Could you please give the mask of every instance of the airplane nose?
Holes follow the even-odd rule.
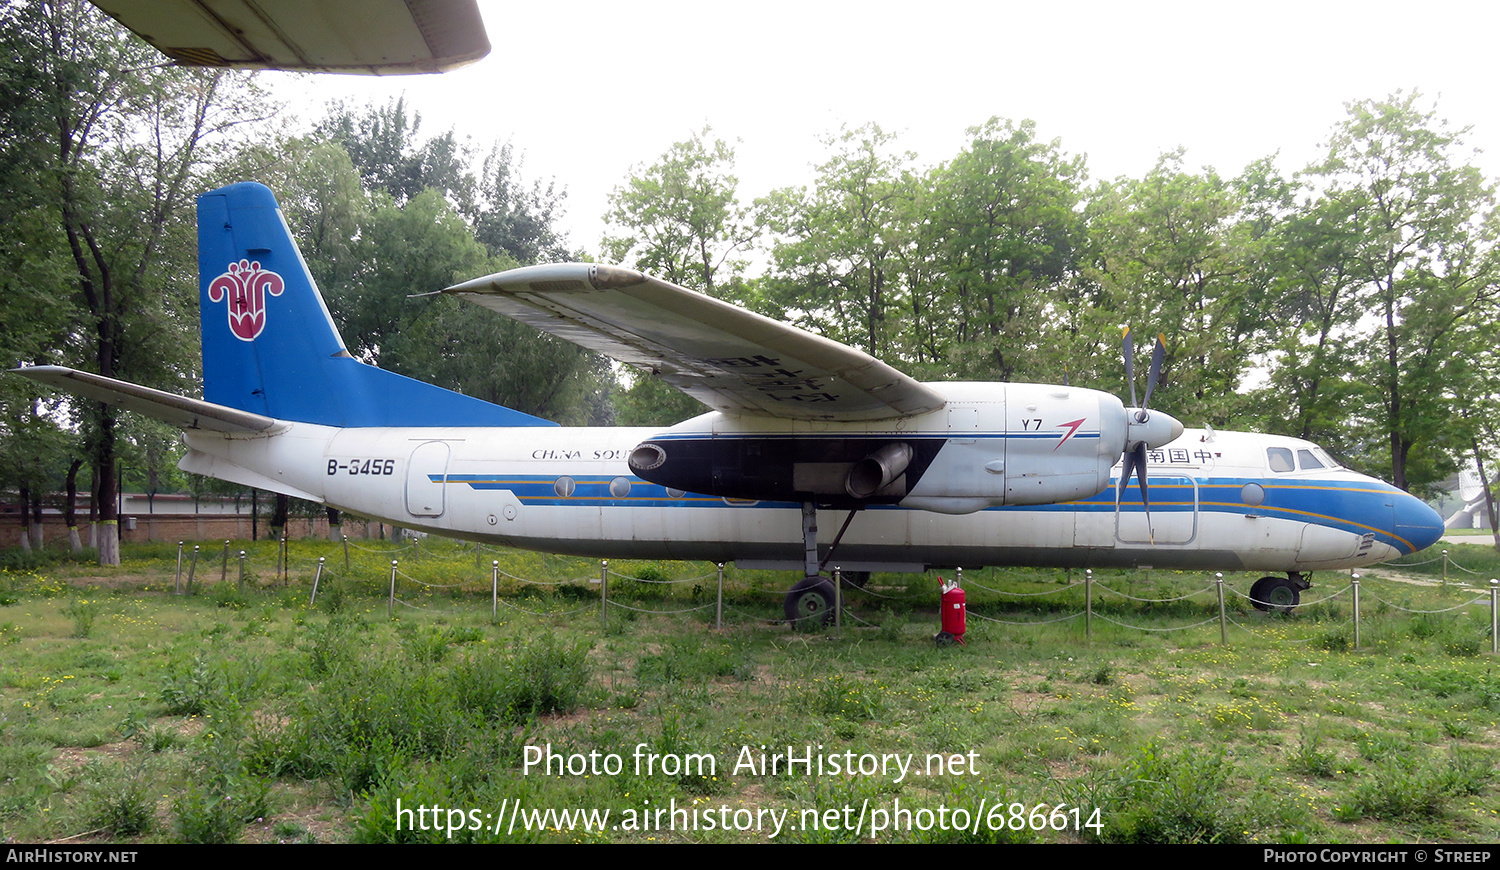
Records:
[[[1397,539],[1408,542],[1414,553],[1434,545],[1442,536],[1445,530],[1442,518],[1435,510],[1418,498],[1404,493],[1395,499],[1394,524],[1393,534]]]

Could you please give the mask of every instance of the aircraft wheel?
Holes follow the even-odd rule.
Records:
[[[1275,577],[1263,577],[1252,586],[1251,595],[1253,605],[1262,611],[1280,613],[1289,613],[1300,604],[1300,590],[1290,579]]]
[[[784,613],[787,620],[796,628],[813,627],[832,623],[834,614],[835,591],[831,582],[822,576],[805,577],[796,583],[787,594],[784,604]]]
[[[841,573],[841,577],[844,583],[859,589],[863,589],[869,581],[872,572],[864,571],[846,571]]]

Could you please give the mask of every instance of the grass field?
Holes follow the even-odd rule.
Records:
[[[176,546],[130,546],[116,571],[8,552],[0,581],[0,838],[23,842],[861,841],[900,842],[1500,842],[1500,682],[1490,650],[1487,578],[1500,573],[1492,548],[1452,544],[1447,586],[1441,561],[1363,572],[1358,650],[1346,574],[1319,574],[1296,615],[1264,615],[1230,593],[1226,647],[1212,577],[1166,572],[1102,572],[1094,579],[1092,630],[1085,632],[1082,574],[1028,570],[966,572],[970,617],[966,646],[938,647],[936,577],[876,574],[865,591],[850,590],[842,627],[800,632],[778,621],[789,575],[726,570],[723,629],[714,629],[715,569],[701,564],[618,562],[601,618],[595,562],[425,540],[419,552],[352,551],[349,571],[336,544],[293,542],[286,586],[275,578],[273,545],[247,545],[247,579],[206,545],[189,595],[177,595]],[[327,557],[317,604],[308,601],[316,557]],[[499,615],[491,618],[491,562],[501,569]],[[400,559],[394,618],[388,616],[391,558]],[[1244,594],[1254,577],[1228,577],[1227,587]]]

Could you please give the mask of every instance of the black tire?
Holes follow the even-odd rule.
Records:
[[[855,588],[863,589],[869,581],[871,574],[869,571],[846,571],[841,573],[841,579],[846,586],[851,586]]]
[[[1291,613],[1300,603],[1300,589],[1291,579],[1267,576],[1260,579],[1252,586],[1251,597],[1254,607],[1263,611],[1275,613]]]
[[[787,594],[784,604],[784,616],[796,628],[832,624],[834,616],[835,590],[831,581],[820,576],[806,577],[796,583]]]

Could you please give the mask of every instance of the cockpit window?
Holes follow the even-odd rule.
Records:
[[[1267,448],[1267,461],[1272,472],[1281,473],[1292,472],[1296,470],[1292,452],[1289,448],[1277,447]]]
[[[1297,456],[1299,467],[1303,470],[1323,469],[1325,466],[1314,454],[1310,449],[1298,449]]]

